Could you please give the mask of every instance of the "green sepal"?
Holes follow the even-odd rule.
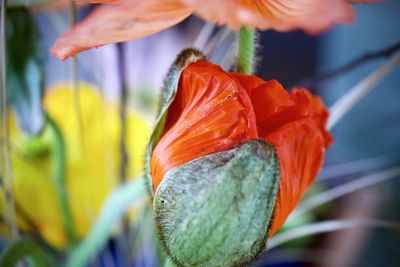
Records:
[[[175,98],[181,73],[185,67],[197,61],[206,59],[203,53],[195,49],[184,49],[177,57],[177,58],[171,67],[164,82],[160,97],[159,108],[158,114],[155,125],[151,134],[147,148],[146,152],[145,163],[145,177],[148,185],[148,189],[151,196],[153,196],[152,181],[150,173],[150,162],[152,153],[155,147],[162,135],[164,130],[167,117],[168,109],[172,103]]]
[[[274,147],[264,141],[252,140],[228,151],[212,154],[192,161],[168,172],[157,189],[153,201],[157,226],[161,240],[172,260],[179,266],[234,266],[244,264],[252,260],[265,248],[276,200],[280,180],[278,159]]]

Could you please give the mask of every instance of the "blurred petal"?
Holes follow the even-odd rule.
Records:
[[[244,88],[234,79],[219,67],[211,63],[200,61],[189,66],[182,72],[176,97],[169,110],[167,122],[164,134],[158,143],[152,155],[151,164],[151,171],[154,189],[156,189],[166,173],[170,170],[197,158],[229,149],[249,139],[257,138],[254,112],[249,98]]]
[[[102,4],[117,4],[122,2],[124,0],[76,0],[76,2],[81,3],[85,3]]]
[[[300,29],[313,33],[324,31],[339,23],[349,23],[353,21],[355,14],[347,0],[331,0],[327,1],[315,0],[222,0],[218,1],[210,0],[181,0],[186,4],[194,9],[195,13],[207,20],[222,25],[226,24],[232,28],[236,29],[243,25],[252,28],[257,28],[263,30],[272,29],[280,31],[286,31]]]
[[[52,54],[63,60],[80,52],[94,47],[98,47],[106,44],[131,40],[143,37],[159,32],[180,22],[191,14],[191,10],[183,5],[173,0],[124,0],[119,3],[111,5],[102,5],[97,8],[83,20],[59,38],[51,49]]]

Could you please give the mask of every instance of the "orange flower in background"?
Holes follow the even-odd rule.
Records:
[[[218,66],[204,61],[198,61],[185,68],[181,74],[176,97],[168,110],[168,115],[165,129],[152,154],[150,168],[154,192],[167,172],[192,160],[212,154],[230,149],[249,140],[256,139],[262,139],[273,144],[276,150],[279,160],[281,177],[270,235],[274,234],[283,224],[290,213],[296,206],[317,175],[322,166],[325,150],[331,142],[332,138],[325,129],[328,113],[320,98],[312,95],[308,90],[296,89],[289,95],[277,81],[264,81],[256,77],[235,73],[227,73]]]
[[[136,39],[154,34],[175,25],[194,13],[208,21],[222,25],[227,25],[233,29],[243,26],[265,30],[271,29],[279,31],[287,31],[299,29],[312,33],[316,33],[327,30],[339,23],[351,23],[356,15],[349,4],[357,2],[373,2],[373,0],[332,0],[326,1],[312,0],[187,0],[88,0],[84,2],[100,3],[104,4],[97,8],[85,19],[59,38],[51,49],[52,54],[63,60],[80,52],[94,47],[98,47],[106,44]]]

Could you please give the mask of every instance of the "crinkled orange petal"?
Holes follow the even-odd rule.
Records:
[[[168,111],[168,116],[165,130],[163,135],[156,146],[151,159],[151,173],[154,191],[167,172],[172,169],[197,158],[229,149],[249,139],[254,139],[258,138],[254,113],[250,99],[245,89],[232,77],[218,66],[203,60],[185,67],[181,75],[176,97]]]
[[[277,130],[280,127],[286,123],[306,118],[312,118],[318,127],[318,130],[322,132],[324,137],[325,142],[325,146],[327,146],[331,143],[332,139],[328,132],[327,132],[325,128],[329,114],[321,99],[317,96],[313,96],[308,90],[295,88],[290,95],[291,100],[296,104],[292,106],[288,106],[286,109],[282,109],[278,112],[268,118],[268,120],[262,121],[257,121],[260,136],[265,136],[270,133]]]
[[[263,30],[272,29],[280,31],[287,31],[297,29],[301,29],[313,33],[324,31],[339,23],[349,23],[353,21],[355,14],[348,1],[344,0],[217,0],[180,0],[184,3],[193,8],[198,15],[209,21],[224,25],[226,24],[232,28],[236,29],[243,25],[253,28],[258,28]]]
[[[255,113],[259,136],[273,144],[277,152],[280,165],[280,174],[281,178],[270,236],[274,234],[283,224],[289,215],[297,205],[317,175],[322,166],[325,150],[333,140],[325,128],[328,117],[328,113],[321,99],[312,95],[309,91],[302,89],[294,89],[291,94],[287,93],[277,81],[267,81],[257,80],[250,76],[239,74],[232,74],[246,89],[251,99]]]
[[[265,81],[261,79],[254,76],[245,75],[237,73],[230,74],[235,77],[240,83],[244,87],[245,87],[251,99],[253,107],[255,111],[257,123],[259,127],[265,123],[271,126],[271,117],[273,118],[277,114],[288,109],[290,107],[295,107],[296,103],[290,96],[280,83],[275,80]],[[261,127],[259,130],[262,135]]]
[[[52,54],[63,60],[80,52],[94,47],[98,47],[106,44],[141,38],[159,32],[180,22],[191,14],[191,10],[184,5],[174,0],[123,0],[119,3],[111,5],[102,5],[97,8],[82,21],[60,37],[53,46],[51,50]]]
[[[294,89],[289,98],[293,101],[294,105],[282,108],[274,114],[269,116],[267,120],[257,122],[260,136],[273,144],[277,152],[280,165],[280,172],[281,178],[278,196],[275,208],[273,221],[270,236],[277,232],[284,223],[289,215],[299,203],[303,196],[317,176],[322,166],[326,148],[330,145],[332,138],[326,130],[325,127],[328,117],[328,113],[323,103],[319,97],[313,96],[308,90]],[[256,112],[256,118],[260,116]]]
[[[275,207],[270,236],[274,235],[281,227],[284,223],[289,215],[296,207],[316,177],[322,166],[326,147],[326,141],[323,133],[315,120],[311,118],[307,118],[287,123],[264,138],[273,144],[277,152],[279,161],[281,178],[278,195]]]

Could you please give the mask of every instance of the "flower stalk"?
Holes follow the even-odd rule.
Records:
[[[245,27],[241,27],[239,33],[239,45],[237,63],[237,71],[240,73],[249,75],[253,74],[254,68],[255,45],[255,29],[249,29]]]
[[[74,244],[76,239],[75,235],[74,226],[71,210],[69,206],[68,197],[66,193],[66,169],[65,164],[66,160],[65,145],[61,130],[53,119],[47,114],[47,122],[53,134],[54,140],[53,152],[52,152],[55,169],[55,181],[59,204],[61,209],[63,222],[65,231],[67,236],[68,244],[70,245]]]

